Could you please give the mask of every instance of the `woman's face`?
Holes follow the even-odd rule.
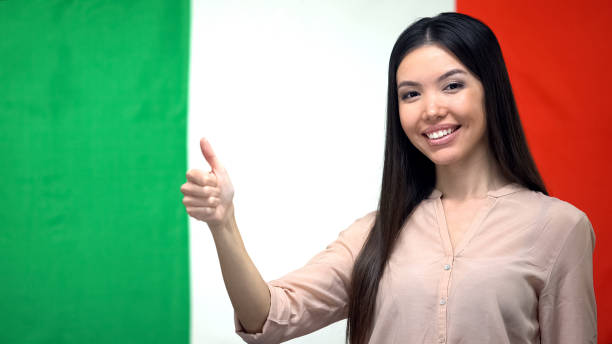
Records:
[[[484,106],[484,91],[481,82],[451,53],[437,45],[424,45],[407,54],[401,62],[396,73],[398,90],[398,100],[401,125],[411,143],[437,165],[447,165],[464,161],[487,150],[486,129],[486,120]]]

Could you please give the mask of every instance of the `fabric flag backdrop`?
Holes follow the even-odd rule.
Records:
[[[201,136],[208,137],[233,180],[238,221],[247,250],[267,281],[299,267],[336,237],[339,231],[376,206],[382,163],[388,54],[398,34],[414,19],[456,9],[475,16],[493,28],[503,48],[529,143],[551,195],[571,202],[588,214],[597,235],[594,263],[600,343],[612,342],[611,302],[603,291],[612,279],[606,264],[610,221],[605,196],[612,191],[605,130],[610,123],[605,84],[610,78],[607,18],[612,17],[611,5],[603,1],[588,1],[572,7],[561,1],[488,2],[480,0],[396,1],[374,4],[369,1],[305,3],[297,0],[255,2],[158,0],[121,2],[98,0],[84,2],[0,0],[0,150],[3,159],[0,168],[0,343],[242,343],[233,333],[232,308],[225,290],[212,240],[204,223],[188,221],[179,192],[187,168],[208,169],[196,143]],[[344,321],[291,343],[343,343]]]

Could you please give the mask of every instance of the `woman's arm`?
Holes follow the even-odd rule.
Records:
[[[268,287],[246,251],[235,220],[232,206],[231,213],[231,221],[224,225],[211,231],[216,247],[225,285],[234,309],[242,327],[249,333],[261,332],[263,325],[267,318],[270,308],[270,293]]]
[[[594,230],[586,215],[582,214],[581,218],[564,240],[564,244],[552,266],[547,283],[539,297],[539,319],[542,344],[597,343],[597,318],[596,303],[593,284],[593,269],[592,258],[595,242]]]
[[[279,343],[314,331],[346,317],[348,302],[348,290],[354,261],[375,219],[374,211],[356,221],[323,251],[314,256],[305,266],[269,283],[265,283],[248,255],[236,224],[232,200],[234,191],[227,173],[214,154],[208,142],[202,138],[201,147],[204,156],[212,168],[211,172],[206,173],[199,170],[191,170],[187,172],[187,182],[180,188],[184,195],[183,202],[189,215],[208,224],[215,243],[226,288],[235,311],[236,329],[239,336],[249,343]]]
[[[260,332],[253,334],[245,333],[244,329],[236,320],[236,331],[239,336],[248,343],[257,344],[270,344],[283,342],[310,333],[342,319],[346,318],[348,310],[348,293],[354,260],[358,254],[374,222],[376,213],[372,212],[355,221],[347,228],[340,233],[337,239],[312,258],[302,267],[267,283],[271,297],[269,314]]]
[[[188,181],[181,186],[181,191],[184,195],[183,202],[189,215],[199,220],[207,223],[214,239],[226,288],[235,311],[244,329],[250,332],[259,332],[267,318],[270,307],[270,294],[267,286],[246,251],[235,220],[233,201],[234,189],[227,172],[218,159],[207,140],[202,137],[200,144],[203,155],[212,168],[211,172],[206,173],[200,170],[189,170],[186,176]]]

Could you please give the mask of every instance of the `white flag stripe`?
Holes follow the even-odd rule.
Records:
[[[454,1],[425,2],[413,0],[378,3],[369,1],[336,2],[271,1],[263,2],[194,1],[192,5],[188,150],[190,168],[210,169],[201,154],[198,142],[201,136],[207,137],[229,173],[235,187],[236,216],[247,250],[266,281],[274,279],[302,266],[308,259],[321,250],[355,219],[376,208],[382,171],[388,59],[393,43],[402,30],[417,18],[455,10]],[[233,332],[233,310],[224,286],[213,241],[205,224],[190,220],[191,282],[191,342],[195,344],[214,343],[243,343]],[[343,321],[290,343],[343,343],[345,326]]]

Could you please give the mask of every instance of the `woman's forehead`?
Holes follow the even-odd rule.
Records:
[[[435,77],[453,69],[461,69],[468,72],[467,68],[451,53],[446,49],[436,44],[427,44],[414,49],[404,56],[399,65],[396,73],[399,82],[400,77],[407,78],[424,78]]]

